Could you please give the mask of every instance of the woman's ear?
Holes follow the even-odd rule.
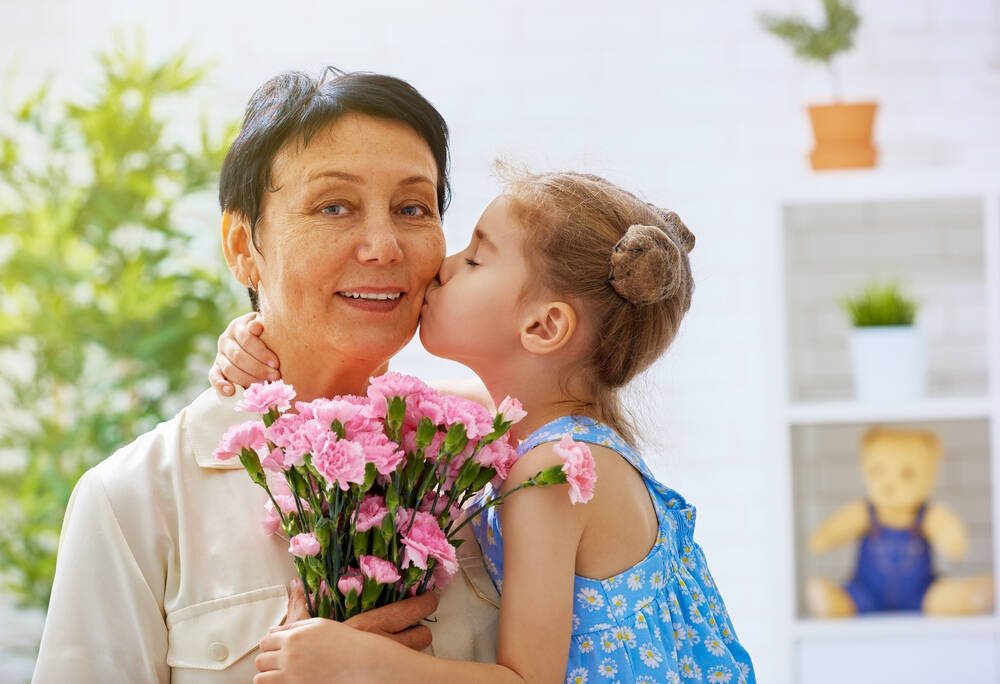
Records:
[[[572,306],[564,302],[547,302],[541,303],[531,310],[521,326],[520,337],[523,349],[536,354],[546,354],[554,352],[562,348],[569,342],[576,330],[578,321],[576,313]]]
[[[256,263],[257,252],[252,243],[252,236],[249,223],[239,215],[231,212],[223,212],[221,228],[223,251],[230,270],[241,285],[252,283],[255,289],[260,276]]]

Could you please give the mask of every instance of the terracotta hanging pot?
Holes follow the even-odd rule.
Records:
[[[859,102],[824,105],[813,105],[808,107],[814,135],[815,145],[810,155],[811,166],[815,170],[853,168],[869,168],[876,165],[877,151],[873,143],[873,133],[874,121],[878,105],[874,102]]]

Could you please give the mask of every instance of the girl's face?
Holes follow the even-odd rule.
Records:
[[[481,369],[494,370],[520,348],[519,313],[524,303],[518,300],[529,279],[529,267],[523,255],[523,230],[512,214],[509,197],[501,195],[490,204],[480,217],[470,243],[466,249],[445,259],[439,274],[440,285],[428,288],[421,315],[420,338],[426,349],[432,354],[460,362],[477,372]]]

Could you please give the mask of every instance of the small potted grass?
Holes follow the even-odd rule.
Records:
[[[868,285],[856,295],[842,298],[841,304],[851,321],[853,328],[850,343],[855,394],[859,401],[880,402],[918,399],[924,395],[926,370],[924,341],[920,331],[914,324],[918,306],[916,301],[904,295],[897,282],[879,283],[875,282]]]

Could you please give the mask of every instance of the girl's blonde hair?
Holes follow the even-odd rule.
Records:
[[[582,316],[592,323],[593,344],[590,352],[573,371],[588,390],[588,396],[575,402],[578,408],[593,408],[599,417],[635,445],[634,423],[621,402],[618,390],[649,366],[669,347],[690,304],[693,286],[688,254],[696,239],[675,213],[651,205],[599,176],[569,172],[533,174],[497,164],[515,215],[526,230],[524,254],[538,275],[538,285],[582,307]]]

